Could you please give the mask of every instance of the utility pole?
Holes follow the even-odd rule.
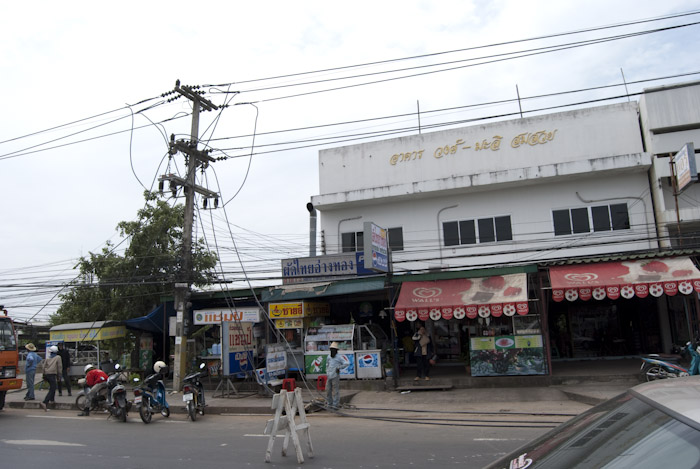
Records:
[[[174,304],[176,311],[176,327],[174,361],[173,390],[179,390],[186,370],[187,342],[185,331],[186,315],[191,308],[190,300],[192,273],[192,235],[194,219],[195,192],[204,196],[205,201],[210,198],[214,198],[214,206],[218,207],[218,194],[195,184],[195,175],[198,167],[205,169],[214,159],[209,156],[207,151],[198,151],[198,132],[200,108],[210,112],[219,108],[201,95],[205,94],[198,87],[186,86],[181,86],[177,79],[174,90],[164,94],[163,97],[174,94],[178,95],[168,99],[168,103],[183,96],[193,102],[193,110],[190,141],[175,140],[173,135],[170,142],[170,154],[174,156],[178,151],[186,154],[187,168],[186,179],[170,174],[159,177],[159,182],[169,181],[171,190],[176,194],[178,185],[183,188],[185,199],[185,209],[183,229],[183,249],[179,277],[175,283],[174,296]]]

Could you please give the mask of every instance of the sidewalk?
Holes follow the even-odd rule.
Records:
[[[410,369],[405,371],[396,388],[392,378],[372,380],[342,380],[341,385],[341,404],[360,407],[413,406],[438,409],[457,408],[465,409],[484,408],[490,405],[503,408],[505,403],[510,407],[519,404],[531,406],[535,403],[549,403],[556,408],[558,402],[573,401],[587,405],[595,405],[619,394],[640,383],[639,358],[627,358],[615,360],[602,360],[554,362],[551,376],[523,376],[473,378],[466,375],[466,370],[446,367],[434,367],[431,373],[431,381],[414,382]],[[259,386],[248,383],[234,383],[239,392],[205,391],[208,412],[214,414],[271,414],[271,397],[263,395]],[[7,393],[6,407],[40,410],[39,404],[48,391],[46,387],[42,390],[36,390],[36,401],[23,401],[26,389]],[[303,401],[308,403],[325,401],[325,391],[316,390],[316,380],[306,383],[296,382],[302,389]],[[54,410],[76,410],[75,401],[79,388],[74,388],[72,397],[56,395]],[[181,393],[170,393],[167,399],[173,413],[185,412]],[[171,385],[166,382],[166,388],[171,389]]]

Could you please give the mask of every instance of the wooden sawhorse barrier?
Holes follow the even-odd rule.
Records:
[[[271,409],[275,410],[274,418],[267,421],[266,427],[264,433],[269,435],[269,439],[265,458],[265,462],[271,462],[271,455],[275,439],[278,431],[284,430],[284,440],[281,455],[286,457],[290,436],[296,451],[298,463],[303,463],[304,459],[299,437],[298,432],[305,434],[307,440],[309,457],[313,459],[313,448],[309,430],[309,424],[306,418],[305,408],[303,402],[300,388],[296,388],[293,392],[288,392],[284,390],[273,396]],[[297,411],[301,420],[297,424],[296,417]],[[281,415],[284,410],[285,415]]]

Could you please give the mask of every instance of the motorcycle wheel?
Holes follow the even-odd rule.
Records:
[[[119,418],[121,421],[122,422],[126,422],[127,420],[127,409],[124,407],[120,407],[119,410]]]
[[[145,424],[151,423],[152,413],[149,401],[144,401],[140,407],[139,408],[139,413],[142,420]]]
[[[193,422],[196,421],[196,413],[195,406],[193,401],[188,401],[187,404],[187,412],[189,417]]]
[[[645,368],[644,373],[647,381],[653,381],[658,379],[662,379],[666,378],[666,371],[660,366],[653,365]]]
[[[86,406],[86,398],[85,394],[81,392],[76,398],[75,403],[76,407],[80,410],[83,410]]]
[[[168,407],[165,407],[161,410],[161,415],[162,413],[163,417],[167,417],[166,418],[170,416],[170,411]]]

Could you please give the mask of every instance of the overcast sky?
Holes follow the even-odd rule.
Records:
[[[117,222],[134,219],[143,202],[143,190],[157,186],[157,177],[167,171],[182,174],[185,165],[179,156],[168,165],[166,135],[189,138],[191,107],[184,98],[167,104],[159,95],[173,89],[176,79],[187,85],[202,85],[212,103],[230,105],[221,112],[203,112],[199,134],[220,160],[198,182],[221,194],[226,210],[199,211],[198,235],[221,252],[224,272],[241,288],[241,268],[233,251],[232,234],[248,271],[259,278],[279,275],[279,259],[308,255],[308,200],[318,193],[318,149],[368,140],[350,140],[350,135],[415,127],[419,102],[422,126],[518,112],[517,102],[447,110],[451,108],[515,99],[517,84],[524,112],[623,94],[622,71],[631,94],[664,83],[697,80],[700,74],[634,84],[638,81],[697,72],[700,26],[695,25],[508,60],[503,53],[532,54],[536,49],[651,30],[700,21],[700,14],[492,47],[483,46],[699,11],[698,1],[671,0],[587,1],[405,1],[365,2],[159,2],[12,2],[3,5],[0,21],[0,74],[3,83],[0,141],[0,173],[2,177],[2,229],[0,233],[0,302],[20,319],[44,319],[57,308],[59,286],[73,278],[76,259],[102,249],[106,240],[118,243]],[[543,99],[526,99],[534,96],[611,85],[616,87]],[[364,121],[340,126],[317,127],[351,121]],[[386,61],[430,54],[413,60]],[[355,68],[338,67],[382,62]],[[403,117],[366,121],[385,116]]]

